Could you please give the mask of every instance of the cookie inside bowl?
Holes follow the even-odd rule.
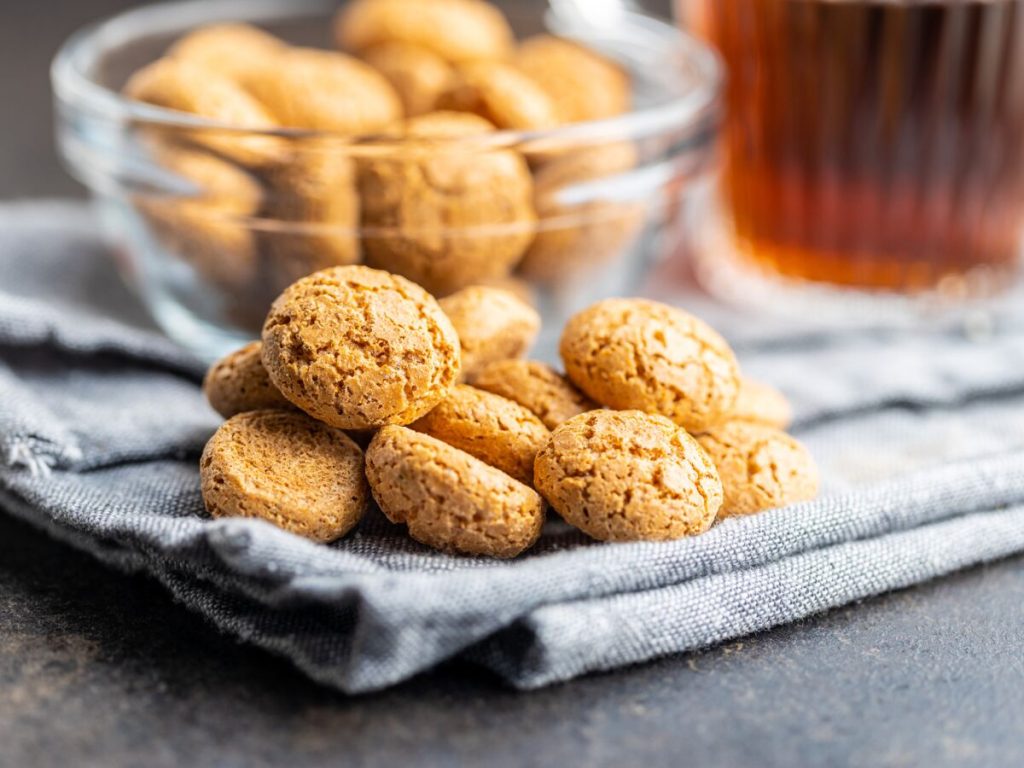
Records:
[[[664,21],[626,10],[612,24],[565,16],[533,3],[446,0],[428,3],[380,0],[239,3],[217,0],[173,3],[131,10],[84,31],[68,42],[53,65],[61,150],[73,173],[88,185],[100,209],[124,275],[169,334],[209,359],[256,337],[273,297],[303,275],[329,267],[363,263],[408,277],[440,297],[474,285],[519,281],[529,289],[549,327],[596,298],[638,292],[650,261],[677,252],[687,233],[678,224],[694,183],[707,170],[718,116],[720,72],[714,54]]]

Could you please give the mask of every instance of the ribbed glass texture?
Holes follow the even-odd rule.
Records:
[[[1015,0],[682,0],[685,19],[722,51],[729,73],[724,190],[740,252],[781,275],[858,287],[905,291],[929,289],[976,274],[988,285],[997,284],[1017,267],[1024,214],[1024,1]]]

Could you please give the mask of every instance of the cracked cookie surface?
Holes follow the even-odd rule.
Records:
[[[700,432],[721,421],[732,410],[739,386],[739,370],[734,354],[721,336],[702,321],[686,312],[657,302],[640,299],[610,299],[598,303],[572,317],[565,326],[559,347],[569,380],[598,403],[617,409],[634,409],[663,415],[692,432]]]
[[[572,418],[553,432],[550,442],[537,456],[535,467],[535,487],[563,518],[595,539],[613,541],[644,540],[669,540],[702,533],[711,526],[722,503],[722,486],[714,465],[692,437],[666,418],[637,411],[598,410]]]
[[[229,354],[211,366],[204,379],[203,390],[210,405],[224,418],[230,418],[242,412],[270,409],[291,409],[292,405],[271,382],[261,359],[261,342],[255,341]]]
[[[321,542],[332,542],[344,535],[358,523],[367,508],[369,497],[362,451],[342,431],[327,426],[297,411],[261,410],[236,415],[221,426],[205,447],[200,463],[201,490],[206,508],[213,517],[243,517],[263,519],[288,531]]]
[[[474,376],[487,365],[495,361],[519,358],[526,354],[536,339],[541,327],[541,318],[536,310],[509,291],[489,286],[470,286],[438,301],[440,306],[452,322],[459,336],[462,352],[462,376],[471,383]]]
[[[388,426],[379,431],[367,449],[366,472],[374,497],[386,517],[393,522],[406,524],[412,538],[437,550],[503,558],[515,557],[533,545],[539,537],[544,520],[543,501],[535,491],[476,458],[435,438],[399,426]]]
[[[494,127],[482,118],[468,113],[436,112],[406,121],[397,128],[401,142],[388,157],[360,162],[359,185],[362,202],[362,222],[367,231],[365,241],[367,264],[406,276],[440,297],[470,285],[509,275],[534,237],[535,217],[532,198],[532,180],[524,158],[514,151],[474,145],[469,139],[492,132]],[[466,143],[451,144],[448,139],[466,139]]]
[[[527,485],[532,486],[534,461],[537,454],[550,438],[550,432],[532,412],[517,403],[500,396],[466,385],[458,385],[447,398],[422,418],[410,425],[411,429],[427,434],[464,451]]]
[[[446,397],[458,378],[460,367],[459,341],[454,327],[430,294],[404,278],[359,265],[325,270],[306,277],[289,287],[273,304],[264,326],[262,358],[271,380],[288,400],[321,421],[343,429],[364,430],[391,424],[408,424],[420,417]]]
[[[518,403],[536,415],[549,430],[554,430],[569,419],[580,414],[597,409],[599,406],[582,393],[563,376],[546,364],[535,361],[513,360],[502,360],[488,365],[473,380],[474,386]]]
[[[749,514],[815,498],[818,492],[819,479],[816,464],[807,449],[795,438],[773,427],[746,422],[734,421],[715,428],[697,438],[718,469],[725,495],[721,517]]]

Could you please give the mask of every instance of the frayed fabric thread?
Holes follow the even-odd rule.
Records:
[[[55,453],[53,445],[29,436],[15,436],[7,441],[6,447],[2,454],[5,466],[11,469],[26,470],[34,477],[48,477],[54,469],[72,462],[76,456],[59,454],[69,454],[65,449]]]

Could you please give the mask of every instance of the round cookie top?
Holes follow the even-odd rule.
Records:
[[[440,306],[452,322],[459,336],[462,350],[463,377],[470,381],[480,370],[493,361],[518,358],[526,354],[535,341],[541,326],[541,319],[536,309],[508,291],[500,288],[480,285],[467,287],[438,301]]]
[[[452,62],[504,57],[512,50],[513,35],[507,21],[497,8],[479,0],[356,0],[345,5],[337,15],[334,28],[336,41],[341,48],[358,52],[384,42],[402,42],[421,46]]]
[[[817,495],[819,482],[816,464],[807,449],[796,439],[776,428],[748,422],[733,421],[714,428],[697,439],[718,469],[725,495],[721,516],[743,515],[811,499]]]
[[[263,519],[291,532],[318,541],[329,542],[338,539],[354,527],[362,517],[369,500],[362,452],[342,431],[327,426],[297,411],[262,410],[238,414],[224,423],[207,444],[200,462],[201,489],[207,510],[214,517],[247,517]]]
[[[426,413],[448,395],[460,372],[459,341],[454,327],[430,294],[404,278],[361,266],[344,266],[317,272],[291,285],[273,304],[263,329],[263,362],[274,385],[294,404],[325,423],[345,429],[371,429],[390,424],[408,424]]]
[[[747,421],[785,429],[791,424],[793,416],[792,407],[784,395],[774,387],[762,382],[742,377],[737,398],[729,417],[730,421]]]
[[[359,183],[364,227],[372,231],[365,243],[367,264],[406,276],[438,295],[446,295],[472,284],[507,275],[518,262],[534,236],[535,220],[532,198],[532,179],[524,158],[516,151],[471,145],[457,146],[444,140],[486,135],[494,127],[481,117],[469,113],[437,112],[404,121],[396,130],[398,136],[407,140],[393,156],[361,162]]]
[[[413,539],[439,550],[503,558],[515,557],[533,545],[539,537],[544,520],[543,501],[535,491],[465,452],[434,438],[403,427],[389,426],[380,430],[366,451],[366,472],[374,497],[382,511],[394,523],[405,523]]]
[[[518,403],[532,412],[552,431],[569,419],[580,414],[597,409],[598,405],[573,386],[566,378],[544,363],[534,361],[514,360],[503,360],[489,364],[474,378],[473,382],[475,387],[501,396]]]
[[[562,122],[558,106],[548,93],[531,78],[510,64],[497,61],[477,61],[462,65],[448,87],[437,99],[437,109],[473,113],[481,116],[500,129],[531,131],[554,128]]]
[[[733,408],[739,386],[739,370],[734,354],[720,335],[700,320],[681,310],[657,302],[640,299],[610,299],[595,304],[572,317],[566,325],[560,342],[560,351],[570,380],[598,403],[617,409],[634,409],[663,415],[692,432],[700,432],[721,421]]]
[[[261,359],[262,344],[257,340],[229,354],[213,365],[206,374],[203,385],[204,392],[211,406],[225,419],[244,412],[269,409],[291,409],[291,404],[271,382]]]
[[[428,434],[470,454],[527,485],[532,485],[534,461],[538,452],[550,438],[550,432],[532,412],[517,403],[500,396],[465,385],[458,385],[448,397],[426,415],[412,424],[409,428]]]
[[[640,412],[599,410],[574,417],[555,430],[548,445],[538,454],[535,466],[535,487],[567,521],[597,540],[665,540],[703,533],[711,526],[722,503],[722,486],[714,466],[693,438],[665,417]]]

